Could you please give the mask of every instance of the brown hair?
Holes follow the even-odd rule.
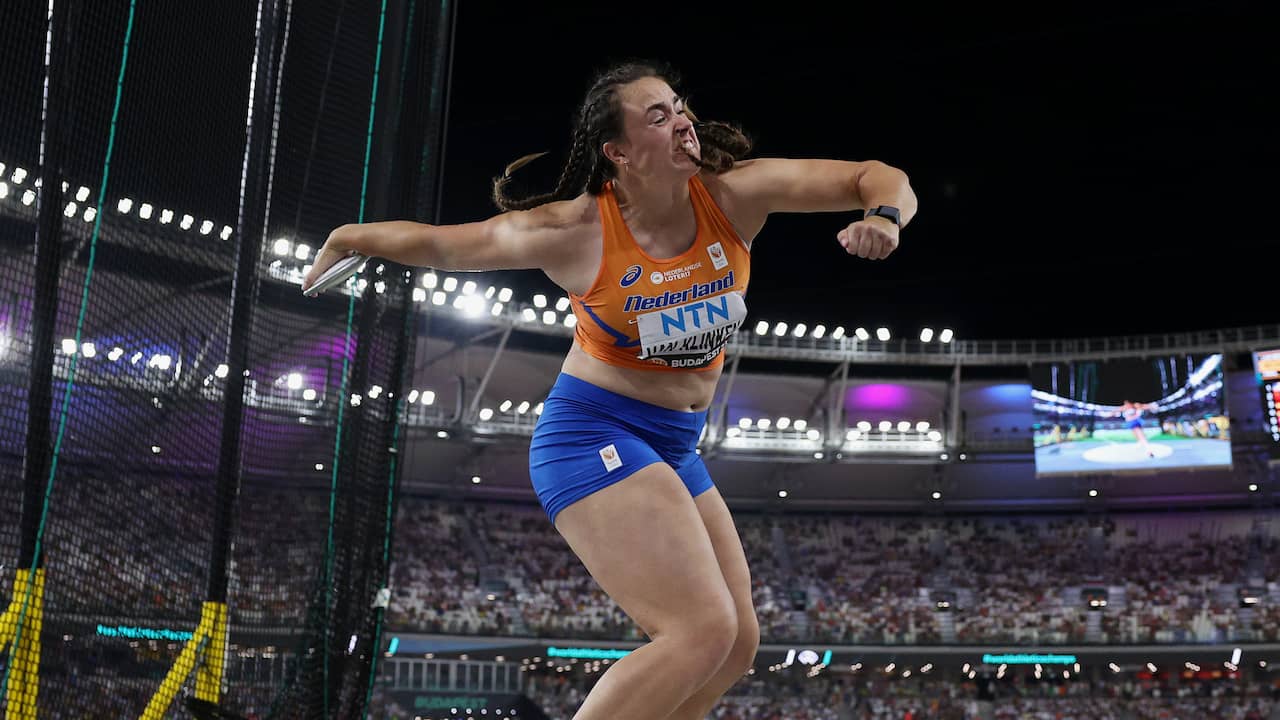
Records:
[[[674,73],[647,62],[627,62],[612,67],[599,74],[586,94],[575,120],[569,155],[553,191],[520,198],[513,197],[506,192],[513,172],[546,153],[526,155],[509,164],[502,175],[493,181],[492,200],[501,211],[530,209],[552,201],[572,199],[584,191],[592,195],[599,195],[606,182],[616,176],[616,168],[603,155],[603,143],[621,136],[623,132],[621,105],[618,94],[618,87],[646,77],[658,77],[674,87],[678,82]],[[724,172],[751,150],[751,141],[740,129],[727,123],[699,120],[685,103],[685,110],[698,135],[702,157],[699,166],[711,172]]]

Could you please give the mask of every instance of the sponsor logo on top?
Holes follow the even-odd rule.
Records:
[[[627,270],[620,280],[620,286],[624,288],[630,287],[632,285],[637,281],[642,273],[642,267],[639,265],[632,265]]]
[[[728,265],[728,261],[720,242],[715,242],[707,247],[707,251],[712,261],[714,269],[718,270],[722,269]]]

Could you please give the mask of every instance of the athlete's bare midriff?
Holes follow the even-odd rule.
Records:
[[[699,412],[707,409],[711,403],[723,366],[701,371],[668,371],[660,370],[646,371],[614,366],[589,355],[575,341],[562,366],[563,372],[607,390],[658,406],[680,411]]]

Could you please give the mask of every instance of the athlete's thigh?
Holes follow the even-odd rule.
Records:
[[[554,524],[601,588],[651,637],[682,627],[688,628],[709,622],[736,622],[735,600],[725,581],[714,547],[692,498],[671,466],[655,462],[561,510]]]
[[[712,544],[722,574],[733,597],[740,624],[755,618],[750,572],[741,540],[730,512],[717,488],[713,487],[695,497],[694,501]]]

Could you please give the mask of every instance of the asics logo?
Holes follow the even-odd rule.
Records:
[[[640,277],[642,273],[642,267],[639,265],[633,265],[628,268],[626,273],[622,277],[620,281],[620,286],[624,288],[629,287],[635,283]]]

